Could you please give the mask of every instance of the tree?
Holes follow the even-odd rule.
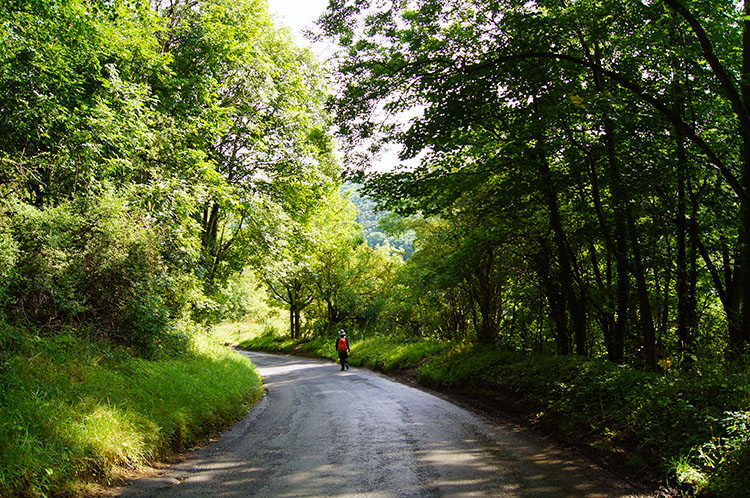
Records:
[[[658,348],[654,303],[662,301],[667,314],[659,316],[662,328],[669,318],[670,276],[660,286],[650,275],[663,273],[658,265],[678,265],[680,335],[685,340],[694,300],[690,296],[699,270],[688,250],[700,252],[726,311],[732,348],[744,348],[743,302],[748,295],[740,281],[745,270],[747,221],[742,213],[733,223],[734,246],[710,252],[695,216],[688,219],[685,210],[689,198],[696,216],[706,199],[700,186],[715,173],[724,192],[731,192],[734,209],[745,214],[747,204],[742,143],[734,139],[736,128],[744,141],[747,113],[742,92],[742,54],[743,8],[724,2],[706,4],[609,2],[585,3],[462,2],[426,0],[402,4],[390,1],[376,6],[347,1],[333,2],[321,22],[323,33],[346,45],[338,64],[347,79],[336,102],[342,133],[351,138],[395,140],[405,144],[403,158],[427,153],[423,168],[370,181],[371,189],[390,199],[412,196],[399,204],[438,211],[448,209],[459,192],[470,191],[510,164],[524,162],[537,171],[533,180],[553,231],[545,260],[552,269],[546,294],[561,339],[571,327],[577,352],[586,353],[586,309],[596,308],[611,358],[621,361],[626,343],[642,351],[646,363],[655,368]],[[467,161],[450,163],[443,158],[466,146],[467,137],[486,150]],[[424,111],[401,128],[382,116],[417,107]],[[562,183],[586,186],[580,196],[562,196]],[[663,224],[669,239],[648,230],[648,219]],[[672,183],[676,175],[678,200],[660,186]],[[579,232],[586,220],[595,220],[593,233]],[[674,239],[678,240],[677,261],[669,257]],[[630,337],[627,331],[637,322],[638,336]],[[568,349],[564,338],[558,345],[562,353]],[[594,282],[603,292],[589,293]],[[723,275],[714,262],[724,261]],[[723,15],[731,18],[729,33]]]
[[[330,142],[325,133],[328,118],[323,106],[326,90],[321,68],[315,63],[310,52],[294,46],[288,34],[272,25],[266,8],[261,2],[200,1],[200,8],[194,8],[193,2],[172,2],[161,10],[170,23],[163,43],[174,55],[174,75],[163,90],[162,104],[170,115],[177,116],[212,167],[213,176],[196,217],[200,225],[204,278],[209,289],[242,266],[242,259],[232,261],[231,254],[245,254],[250,249],[236,246],[253,240],[243,232],[251,230],[259,197],[267,197],[269,202],[283,205],[291,212],[304,213],[337,173]]]
[[[278,281],[290,282],[299,333],[299,313],[309,298],[294,282],[307,279],[304,255],[268,235],[269,226],[289,220],[292,227],[304,221],[338,174],[324,106],[327,80],[309,52],[293,46],[286,34],[272,26],[264,2],[212,0],[103,2],[41,0],[34,2],[5,2],[0,8],[0,194],[0,259],[11,266],[1,272],[10,282],[0,284],[0,303],[10,319],[47,327],[86,323],[92,331],[131,341],[131,331],[142,327],[153,340],[168,332],[171,321],[215,318],[218,306],[210,297],[232,273],[241,270],[248,260],[284,250],[301,264],[277,268]],[[101,287],[110,277],[113,289]]]

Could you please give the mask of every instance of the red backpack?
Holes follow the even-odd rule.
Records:
[[[337,344],[337,351],[340,352],[347,352],[348,346],[348,342],[346,338],[342,337],[338,339]]]

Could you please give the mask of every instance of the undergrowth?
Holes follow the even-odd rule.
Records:
[[[387,372],[395,372],[417,368],[417,382],[432,388],[469,394],[510,410],[532,422],[554,432],[562,439],[588,446],[589,452],[641,475],[648,474],[687,495],[734,498],[746,497],[750,479],[745,471],[750,463],[750,374],[748,368],[737,365],[693,365],[689,368],[673,368],[665,372],[648,372],[604,360],[574,356],[543,356],[472,345],[448,344],[435,341],[409,341],[399,338],[376,336],[352,341],[350,364]],[[335,360],[334,338],[323,338],[294,340],[267,333],[242,342],[241,347],[266,351],[313,355]]]
[[[641,472],[656,468],[664,479],[673,483],[689,494],[744,498],[750,483],[742,470],[749,464],[747,419],[750,400],[750,376],[744,367],[720,365],[694,365],[689,369],[655,373],[613,364],[604,360],[578,357],[536,356],[470,347],[449,349],[419,371],[419,382],[435,388],[476,390],[478,385],[507,402],[520,406],[570,440],[584,440],[601,452],[625,452],[625,464]]]
[[[71,332],[45,337],[5,328],[0,333],[0,427],[0,496],[76,496],[84,493],[89,482],[111,483],[123,469],[135,468],[196,444],[242,416],[262,392],[261,380],[249,360],[224,347],[206,334],[190,334],[189,345],[180,355],[151,361],[133,355],[130,350],[108,342],[82,338]]]

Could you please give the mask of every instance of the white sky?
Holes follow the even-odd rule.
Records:
[[[332,53],[331,48],[323,44],[313,44],[302,35],[303,29],[312,27],[314,23],[326,9],[328,5],[328,0],[267,0],[269,11],[276,21],[290,28],[298,45],[304,47],[310,47],[320,60],[324,60]],[[371,166],[372,170],[379,171],[386,171],[394,169],[400,162],[397,156],[398,147],[391,145],[386,147]],[[408,161],[407,164],[416,165],[416,161]]]
[[[298,44],[308,47],[311,43],[302,36],[301,31],[305,28],[311,27],[316,19],[324,12],[328,4],[328,0],[268,0],[269,12],[274,16],[283,24],[291,29]]]

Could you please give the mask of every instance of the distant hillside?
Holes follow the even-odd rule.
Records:
[[[388,244],[393,248],[399,251],[403,251],[405,257],[409,256],[413,251],[412,243],[415,235],[410,231],[403,233],[394,233],[386,227],[395,224],[389,223],[396,215],[390,212],[377,210],[375,201],[361,193],[359,185],[348,182],[342,186],[342,192],[348,195],[350,199],[358,209],[356,221],[362,226],[362,233],[370,247],[375,248]]]

